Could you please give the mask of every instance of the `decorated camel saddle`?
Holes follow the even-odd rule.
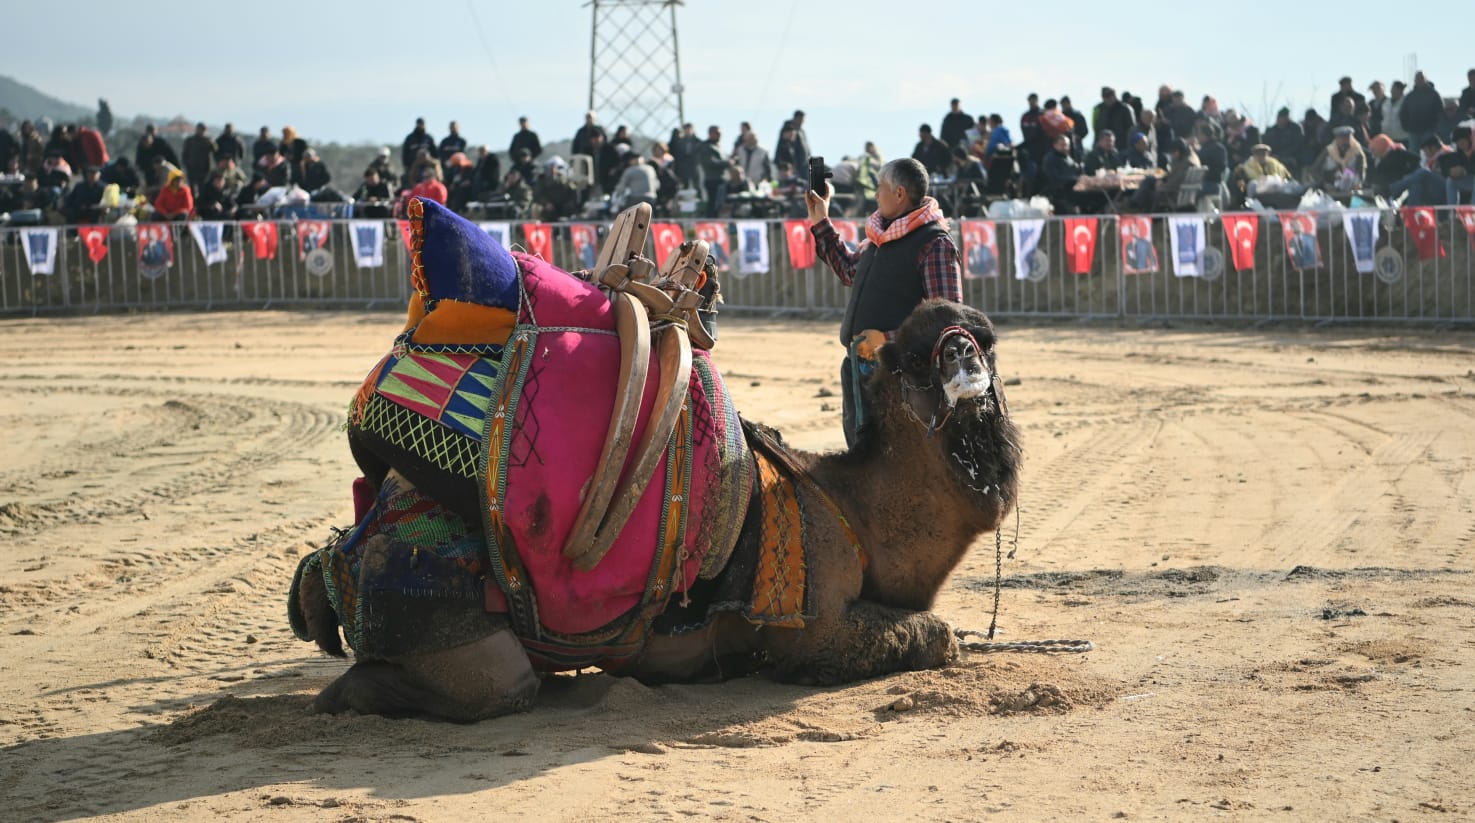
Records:
[[[391,656],[407,648],[466,643],[509,621],[535,665],[547,671],[596,664],[615,669],[637,652],[655,615],[727,566],[753,495],[757,464],[749,451],[733,403],[710,359],[713,335],[706,324],[719,295],[705,242],[686,243],[659,267],[642,255],[650,222],[649,206],[632,208],[614,222],[593,270],[572,275],[535,256],[504,249],[481,229],[430,200],[409,201],[412,287],[407,325],[352,399],[349,412],[350,445],[367,479],[356,526],[303,560],[290,603],[305,575],[321,575],[346,638],[360,656]],[[305,640],[304,615],[292,605],[292,625]]]

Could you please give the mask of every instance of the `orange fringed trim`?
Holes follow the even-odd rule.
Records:
[[[755,452],[763,511],[759,555],[748,619],[754,622],[777,627],[796,628],[804,626],[804,604],[807,573],[803,543],[803,521],[796,490],[793,481],[784,475],[781,469],[760,452]]]
[[[425,233],[424,228],[424,212],[422,199],[413,197],[408,200],[407,212],[410,222],[411,256],[411,285],[423,300],[428,300],[430,296],[423,266],[422,253]]]

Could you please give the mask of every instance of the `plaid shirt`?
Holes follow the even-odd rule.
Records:
[[[958,253],[950,235],[943,235],[928,244],[919,255],[917,265],[923,277],[924,294],[928,298],[940,298],[961,303],[963,299],[961,270]],[[840,239],[836,230],[830,220],[825,219],[811,228],[815,239],[817,256],[828,264],[841,282],[847,286],[853,285],[857,263],[862,253],[871,242],[867,239],[862,241],[855,252],[851,252]],[[889,340],[896,330],[885,330]]]

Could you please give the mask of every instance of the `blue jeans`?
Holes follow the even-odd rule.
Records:
[[[1425,168],[1420,168],[1392,184],[1389,192],[1394,199],[1407,190],[1410,195],[1404,203],[1409,206],[1440,206],[1449,204],[1447,185],[1448,181],[1442,176]]]
[[[1447,178],[1446,183],[1446,194],[1447,204],[1456,205],[1462,202],[1460,194],[1465,195],[1463,202],[1469,202],[1475,194],[1475,178],[1468,174],[1460,178]]]

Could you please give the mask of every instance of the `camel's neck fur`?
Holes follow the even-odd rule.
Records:
[[[928,441],[925,428],[903,411],[894,387],[877,397],[873,407],[883,411],[876,421],[875,440],[868,449],[813,458],[812,475],[844,512],[857,533],[868,559],[863,596],[868,600],[916,610],[929,609],[939,589],[979,535],[995,527],[1008,509],[997,488],[984,495],[965,487],[945,461],[941,431]],[[1013,466],[1003,498],[1013,502]]]

